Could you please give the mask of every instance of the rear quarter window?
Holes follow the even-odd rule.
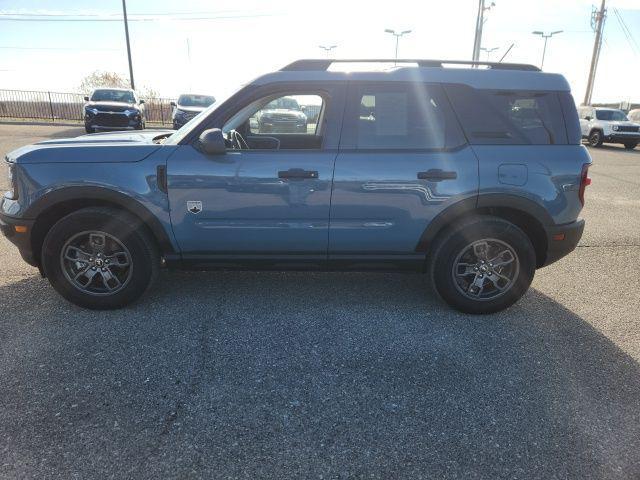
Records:
[[[560,144],[567,144],[567,134],[560,100],[557,92],[547,92],[504,90],[485,90],[475,89],[466,85],[447,85],[445,89],[468,139],[471,144],[539,145]]]

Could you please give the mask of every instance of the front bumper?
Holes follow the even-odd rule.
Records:
[[[32,249],[31,238],[32,229],[35,222],[34,220],[25,220],[7,216],[0,213],[0,230],[5,237],[12,243],[17,246],[20,254],[24,260],[24,261],[33,266],[38,266]],[[16,227],[25,227],[27,231],[21,232],[16,231]]]
[[[604,142],[609,143],[623,143],[640,142],[640,133],[613,133],[604,137]]]
[[[572,252],[578,244],[584,231],[585,221],[581,219],[568,224],[552,227],[546,229],[547,239],[547,247],[546,258],[544,262],[541,266],[546,266],[551,264]]]

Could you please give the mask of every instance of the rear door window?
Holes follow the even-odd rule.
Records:
[[[441,86],[416,83],[393,82],[379,83],[354,83],[350,88],[349,98],[344,121],[342,148],[354,148],[360,150],[377,150],[382,149],[405,150],[421,150],[442,149],[461,145],[466,143]]]
[[[556,92],[539,92],[504,90],[478,90],[465,85],[447,85],[445,88],[470,143],[475,144],[510,144],[525,145],[567,144],[567,137],[561,105]]]

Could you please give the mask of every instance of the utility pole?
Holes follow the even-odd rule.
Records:
[[[606,0],[602,0],[601,6],[599,11],[594,10],[592,14],[592,27],[595,27],[595,38],[589,75],[583,105],[590,105],[593,91],[596,72],[603,39],[603,32],[606,14],[606,10],[605,6]]]
[[[127,16],[126,7],[126,0],[122,0],[123,12],[124,22],[126,41],[128,60],[129,69],[130,77],[130,84],[132,89],[135,89],[131,53],[129,36]]]
[[[472,61],[477,62],[479,61],[481,48],[483,26],[485,22],[484,16],[484,12],[489,10],[495,6],[495,2],[491,2],[490,7],[485,7],[485,0],[479,0],[474,40],[473,52],[472,57]]]

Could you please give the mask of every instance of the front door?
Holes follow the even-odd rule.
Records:
[[[441,86],[401,82],[373,83],[352,83],[348,93],[340,152],[335,166],[329,237],[330,266],[345,268],[379,268],[386,265],[390,268],[422,268],[425,253],[416,252],[421,236],[432,219],[446,207],[461,200],[475,198],[478,190],[478,162],[471,148],[467,145]]]
[[[167,169],[171,217],[175,236],[184,258],[203,263],[238,265],[246,261],[253,264],[260,263],[282,266],[288,263],[314,264],[320,267],[326,265],[328,228],[332,176],[337,150],[339,124],[335,129],[335,122],[341,120],[342,111],[336,103],[336,96],[324,91],[299,93],[276,92],[246,102],[222,126],[229,142],[227,153],[220,155],[207,155],[198,148],[197,143],[180,146],[169,159]],[[286,98],[288,108],[273,108],[272,101]],[[318,115],[307,115],[305,111],[318,111]]]

